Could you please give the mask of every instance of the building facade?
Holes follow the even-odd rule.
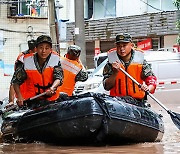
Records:
[[[86,54],[87,64],[87,68],[93,68],[93,58],[96,53],[100,51],[105,52],[111,48],[115,46],[114,43],[115,36],[119,33],[127,32],[131,34],[133,38],[133,42],[137,45],[141,43],[149,41],[148,44],[151,44],[151,49],[155,50],[159,48],[173,47],[173,45],[176,45],[176,39],[179,33],[178,29],[176,27],[177,11],[172,1],[166,0],[110,0],[84,0],[85,7],[84,11],[85,21],[85,27],[86,49]],[[70,20],[66,24],[66,41],[70,44],[74,43],[74,38],[75,21],[72,19],[73,15],[68,15],[72,17],[68,19]],[[70,6],[71,9],[74,3],[70,3],[71,0],[67,1],[66,6]],[[74,14],[73,10],[70,11]],[[69,17],[66,15],[66,19]],[[64,14],[68,14],[67,12]]]
[[[9,87],[10,80],[14,71],[14,63],[19,53],[28,49],[27,42],[27,41],[31,39],[35,39],[39,36],[43,34],[50,34],[49,30],[47,5],[47,1],[42,2],[44,3],[38,3],[41,1],[36,0],[30,1],[26,1],[22,0],[22,1],[15,0],[11,1],[3,0],[1,1],[0,2],[0,82],[1,88],[6,87],[10,88]]]

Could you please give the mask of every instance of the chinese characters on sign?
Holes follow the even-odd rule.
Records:
[[[150,38],[147,39],[137,43],[137,48],[144,50],[147,50],[152,49],[152,39]]]

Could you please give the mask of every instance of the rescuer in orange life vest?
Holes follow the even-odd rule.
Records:
[[[51,101],[53,101],[60,97],[58,92],[56,92],[57,87],[61,85],[63,81],[63,72],[60,61],[60,58],[58,54],[52,51],[52,41],[50,37],[45,35],[42,35],[37,38],[36,44],[37,52],[33,54],[29,54],[25,55],[23,59],[24,63],[21,68],[21,69],[15,71],[13,77],[12,81],[14,89],[17,95],[17,102],[18,106],[22,106],[24,100],[31,98],[46,91],[46,95],[38,99],[45,99]],[[28,91],[25,95],[26,96],[22,96],[20,89],[20,85],[25,82],[26,82],[26,87]]]
[[[103,80],[103,85],[105,89],[106,90],[110,90],[110,95],[113,96],[131,96],[137,100],[137,102],[142,102],[142,104],[144,103],[147,98],[146,99],[145,91],[149,91],[150,93],[154,93],[156,86],[157,79],[153,72],[152,73],[151,65],[147,63],[147,62],[144,58],[144,54],[141,52],[133,49],[133,45],[131,36],[127,33],[123,33],[125,34],[120,34],[116,36],[116,50],[113,51],[108,53],[108,62],[105,66],[103,72],[104,79]],[[142,85],[140,89],[129,77],[127,77],[120,69],[119,71],[120,66],[122,68],[135,79]]]
[[[81,81],[83,82],[87,80],[88,78],[88,74],[84,68],[84,67],[79,58],[81,52],[81,48],[79,46],[75,45],[71,45],[68,47],[67,54],[66,53],[64,57],[61,57],[61,63],[64,73],[64,78],[63,83],[58,89],[59,92],[63,92],[67,94],[68,96],[72,96],[74,90],[75,84],[77,81]]]
[[[26,54],[35,53],[36,51],[36,40],[32,39],[33,40],[29,40],[28,43],[28,47],[29,49],[20,53],[17,58],[15,62],[14,70],[18,69],[22,66],[23,62],[23,59]],[[6,108],[10,107],[10,106],[14,105],[14,100],[16,96],[15,93],[12,83],[10,84],[9,93],[9,102],[6,106]],[[25,89],[26,91],[26,85],[24,82],[20,87],[20,89],[23,97],[26,92]]]

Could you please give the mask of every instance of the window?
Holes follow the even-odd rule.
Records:
[[[28,1],[26,2],[27,1],[14,0],[11,6],[10,7],[10,15],[13,16],[26,16],[39,17],[43,17],[47,18],[47,4],[45,7],[45,3],[47,3],[47,1],[39,0]]]
[[[161,0],[162,6],[162,10],[167,11],[175,10],[176,8],[174,5],[172,0]]]
[[[85,19],[89,19],[92,18],[93,12],[93,0],[85,0],[84,6],[85,5],[84,11],[84,15]]]
[[[148,12],[152,12],[167,11],[171,11],[176,9],[174,5],[172,0],[149,0],[147,1],[148,5]]]
[[[116,0],[94,0],[94,11],[92,12],[94,12],[93,16],[94,14],[94,19],[97,19],[111,17],[115,17],[116,15]]]
[[[116,5],[115,0],[106,0],[105,5],[105,9],[106,7],[105,12],[105,17],[115,17],[116,15]]]

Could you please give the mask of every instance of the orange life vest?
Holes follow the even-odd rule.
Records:
[[[64,77],[63,83],[62,85],[58,87],[58,91],[60,92],[64,92],[68,94],[68,96],[72,96],[73,90],[74,92],[75,82],[76,84],[75,79],[76,75],[78,74],[83,67],[82,68],[82,64],[77,61],[68,59],[69,58],[61,57],[61,64],[63,69]]]
[[[25,99],[31,98],[32,97],[36,95],[44,92],[52,86],[53,82],[53,76],[54,66],[57,66],[60,60],[58,55],[52,52],[49,60],[46,66],[43,71],[43,72],[40,73],[37,69],[37,68],[34,61],[34,55],[32,54],[25,55],[24,60],[24,68],[27,74],[26,86],[27,86],[28,93],[26,93]],[[52,101],[57,99],[59,97],[59,93],[57,92],[51,97],[50,97],[46,99]]]
[[[24,51],[19,54],[17,58],[15,63],[18,61],[22,62],[23,64],[24,62],[24,56],[28,54],[33,54],[34,53],[33,50],[29,50],[31,49]]]
[[[27,91],[26,82],[24,82],[24,83],[20,85],[20,90],[21,94],[23,97],[24,99],[27,92],[26,89]],[[23,61],[25,55],[29,54],[31,54],[27,52],[27,53],[22,52],[22,53],[19,54],[16,61],[20,61],[20,62],[24,63],[24,59]],[[16,93],[15,96],[16,97],[17,97]],[[16,69],[15,67],[14,69]]]
[[[134,82],[121,71],[119,71],[116,78],[115,85],[110,91],[110,95],[113,96],[131,96],[137,99],[143,99],[145,95],[145,92],[140,89]],[[133,59],[129,66],[126,68],[121,63],[121,68],[122,68],[129,74],[134,78],[141,84],[143,83],[143,80],[141,78],[142,69],[142,65],[144,60],[144,56],[142,52],[136,51],[135,51]],[[112,63],[112,59],[117,61],[121,62],[120,61],[118,57],[115,53],[117,51],[112,51],[114,52],[110,52],[107,54],[113,54],[107,58],[112,58],[110,61],[111,61]],[[117,57],[112,57],[112,55],[115,56],[117,56]]]

